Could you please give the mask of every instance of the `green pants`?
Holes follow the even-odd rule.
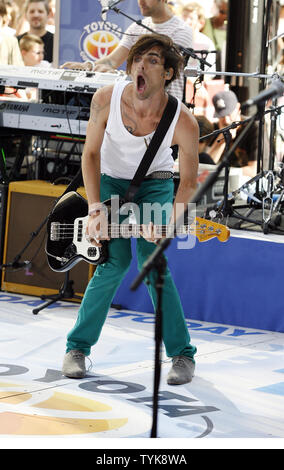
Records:
[[[124,238],[113,238],[109,244],[109,256],[107,262],[98,266],[86,289],[85,294],[80,306],[76,323],[74,327],[67,336],[67,352],[73,349],[81,350],[85,355],[90,355],[90,349],[98,340],[108,312],[116,292],[129,268],[132,259],[131,248],[131,240]],[[193,358],[197,348],[190,344],[190,336],[185,322],[183,310],[177,290],[168,268],[166,268],[163,287],[162,304],[163,321],[162,334],[166,352],[169,357],[182,355]],[[153,179],[144,181],[139,189],[134,201],[142,210],[142,204],[155,202],[163,205],[173,201],[173,181]],[[123,197],[130,182],[129,180],[114,179],[106,175],[102,175],[101,182],[101,200],[109,199],[113,194]],[[141,236],[137,241],[137,256],[139,269],[156,248],[155,244],[148,242]],[[155,286],[156,272],[151,271],[145,281],[154,306],[158,303]],[[163,218],[167,217],[163,213]]]

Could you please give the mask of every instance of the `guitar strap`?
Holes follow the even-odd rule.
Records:
[[[133,201],[134,197],[138,190],[154,158],[158,150],[163,139],[164,138],[173,119],[177,108],[177,99],[171,95],[169,95],[167,104],[161,119],[156,130],[146,151],[123,199],[128,202]],[[59,199],[68,192],[72,191],[76,191],[82,182],[82,178],[81,167]]]
[[[157,152],[167,132],[176,112],[178,102],[176,98],[171,95],[169,95],[167,104],[161,119],[156,130],[146,151],[134,176],[128,188],[124,197],[124,200],[128,202],[132,202]]]

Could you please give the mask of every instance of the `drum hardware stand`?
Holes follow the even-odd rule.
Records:
[[[237,217],[244,221],[250,222],[257,225],[261,225],[264,233],[267,234],[270,227],[274,228],[274,224],[271,224],[272,214],[273,210],[275,210],[275,204],[273,207],[273,198],[275,179],[274,177],[275,151],[276,115],[281,113],[283,106],[277,107],[274,106],[266,111],[264,109],[264,103],[261,102],[257,104],[260,125],[259,130],[263,124],[263,118],[265,113],[271,113],[270,146],[269,163],[269,167],[268,171],[263,171],[260,164],[262,157],[262,136],[260,132],[259,133],[258,159],[257,164],[258,165],[256,178],[252,180],[256,183],[256,187],[253,201],[254,207],[251,207],[248,213],[244,216],[237,215]],[[275,73],[271,75],[259,74],[258,72],[254,73],[215,72],[206,71],[206,74],[232,76],[240,76],[245,77],[267,79],[269,78],[273,80],[280,79],[279,75]],[[262,208],[262,221],[251,220],[248,218],[255,209],[257,200],[258,202],[257,206]],[[203,73],[201,69],[186,67],[184,72],[188,76],[197,76]],[[261,178],[266,178],[267,182],[267,187],[266,191],[260,191],[259,184]],[[239,191],[234,191],[235,196],[252,182],[251,179],[247,184],[242,186]],[[281,199],[277,207],[277,211],[279,209],[283,195],[280,195]],[[225,176],[225,178],[225,185],[229,184]],[[239,208],[248,207],[247,206],[238,206]],[[225,175],[228,176],[228,172],[225,171]],[[205,136],[199,140],[209,137]],[[224,188],[224,195],[226,192],[226,188]],[[215,134],[213,133],[208,135],[210,136]]]
[[[211,218],[216,218],[220,219],[228,217],[233,215],[233,210],[232,205],[234,202],[234,198],[238,192],[230,193],[229,195],[229,174],[230,170],[229,161],[227,161],[225,165],[224,185],[223,192],[223,199],[211,208],[206,210],[208,211]],[[209,134],[200,138],[199,140],[200,142],[211,137],[217,136],[220,134],[224,134],[225,146],[223,157],[228,152],[232,141],[230,130],[249,123],[253,119],[249,118],[243,121],[237,121],[224,128],[216,130]],[[253,117],[254,121],[258,120],[258,113]]]
[[[275,160],[275,142],[276,120],[276,114],[280,115],[281,111],[284,106],[274,107],[265,111],[265,114],[271,113],[270,149],[269,162],[269,167],[267,171],[263,170],[238,189],[229,195],[230,198],[234,197],[242,191],[247,189],[250,185],[255,183],[256,189],[255,195],[249,194],[250,204],[250,210],[242,217],[237,211],[235,216],[242,220],[235,228],[241,228],[241,223],[245,221],[261,226],[264,234],[268,233],[270,229],[276,229],[280,226],[281,218],[282,203],[284,196],[284,172],[283,168],[284,158],[280,166],[280,172],[274,170]],[[262,209],[262,221],[250,219],[250,216],[256,208]],[[276,191],[281,191],[275,203],[274,200],[274,196]],[[277,212],[274,222],[272,221],[273,213]],[[278,177],[280,181],[276,184],[276,178]],[[238,208],[244,208],[248,205],[240,206]],[[262,181],[262,187],[258,186]],[[266,180],[266,186],[264,183]]]

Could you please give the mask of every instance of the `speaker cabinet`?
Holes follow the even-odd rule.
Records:
[[[239,0],[229,2],[226,55],[226,71],[241,73],[253,73],[260,69],[261,65],[262,46],[264,30],[264,22],[265,0]],[[240,76],[232,76],[225,79],[230,83],[230,87],[237,95],[241,103],[259,93],[260,80],[257,79]]]
[[[5,231],[5,224],[6,216],[7,204],[8,188],[8,184],[2,183],[0,183],[0,265],[2,264],[3,260],[4,243]],[[0,270],[0,275],[1,273],[1,268]]]
[[[19,262],[30,261],[30,267],[24,268],[7,268],[3,271],[1,289],[6,291],[38,296],[56,294],[64,283],[65,273],[55,272],[50,269],[45,252],[45,246],[47,231],[45,222],[57,199],[62,195],[67,186],[62,185],[54,185],[45,181],[35,180],[29,181],[13,182],[9,184],[3,260],[3,264],[12,263],[16,258]],[[69,278],[73,283],[74,294],[82,296],[88,283],[94,272],[94,266],[81,261],[69,271]],[[84,188],[79,188],[77,192],[86,197]],[[17,258],[20,254],[20,259]]]

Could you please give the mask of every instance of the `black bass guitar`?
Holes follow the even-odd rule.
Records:
[[[70,270],[76,264],[82,260],[95,265],[104,263],[108,257],[108,241],[103,241],[101,247],[96,247],[89,242],[86,238],[85,231],[88,218],[88,204],[86,200],[76,192],[70,191],[63,196],[55,205],[49,217],[47,224],[47,230],[48,234],[45,249],[49,265],[52,270],[62,272]],[[178,227],[177,236],[182,235],[192,234],[196,236],[201,243],[215,237],[222,242],[227,241],[230,235],[229,229],[225,226],[199,217],[195,217],[192,223]],[[136,237],[140,236],[141,228],[140,224],[119,224],[109,223],[108,228],[110,238],[131,237]],[[110,219],[110,212],[111,200],[103,202],[109,212],[109,221]],[[168,226],[164,225],[159,227],[162,234],[168,234],[167,230]]]

